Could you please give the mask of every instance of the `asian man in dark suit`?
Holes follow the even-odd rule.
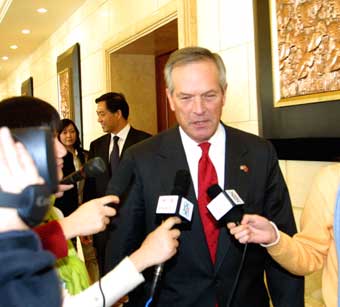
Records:
[[[249,244],[242,262],[243,248],[229,233],[225,225],[218,224],[212,217],[206,206],[210,201],[206,188],[215,183],[224,189],[234,189],[244,202],[243,211],[249,213],[261,213],[291,234],[295,233],[296,229],[289,194],[280,169],[274,148],[269,142],[259,137],[227,126],[221,122],[222,109],[224,105],[227,87],[225,66],[219,55],[199,47],[189,47],[175,51],[170,57],[165,67],[165,77],[167,85],[167,94],[171,109],[175,112],[179,126],[172,128],[128,149],[121,164],[132,164],[134,180],[127,196],[120,209],[121,221],[119,228],[121,235],[120,246],[113,247],[122,250],[120,257],[124,257],[141,243],[144,237],[157,227],[155,215],[159,195],[168,195],[172,190],[175,175],[178,170],[187,170],[192,175],[187,197],[194,205],[193,219],[190,228],[182,231],[180,248],[176,257],[166,263],[157,299],[152,306],[173,307],[212,307],[237,306],[268,307],[271,299],[274,307],[304,306],[304,280],[287,272],[270,258],[264,247]],[[147,281],[138,292],[130,295],[130,306],[143,306],[149,297],[152,280],[152,273],[146,276]],[[115,191],[109,182],[108,191]],[[264,276],[268,282],[266,287]]]
[[[84,201],[104,196],[108,183],[116,165],[112,165],[112,155],[115,145],[114,138],[116,138],[118,147],[117,149],[118,161],[123,155],[126,149],[132,145],[152,136],[148,133],[134,128],[128,123],[129,111],[129,106],[123,94],[114,92],[109,92],[101,96],[96,99],[98,121],[101,125],[103,130],[106,134],[91,142],[89,152],[88,159],[95,157],[101,157],[106,164],[107,168],[106,172],[94,178],[87,178],[84,186],[84,193],[83,197]],[[103,232],[93,236],[93,244],[96,249],[97,256],[100,273],[102,276],[106,272],[104,268],[105,258],[105,249],[109,228]]]

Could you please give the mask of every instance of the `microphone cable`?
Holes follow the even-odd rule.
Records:
[[[232,302],[233,297],[235,293],[236,289],[239,279],[244,263],[245,258],[248,244],[247,242],[244,246],[244,247],[240,264],[234,281],[226,306],[226,307],[230,307]]]
[[[149,307],[153,300],[155,296],[157,288],[158,288],[159,281],[161,277],[163,271],[164,265],[164,263],[159,264],[161,265],[156,266],[156,268],[154,271],[154,277],[152,285],[151,284],[150,296],[145,305],[145,307]]]
[[[100,292],[102,296],[103,303],[103,307],[107,306],[106,305],[106,300],[103,289],[102,288],[101,281],[101,277],[103,273],[103,269],[101,265],[100,267],[98,264],[99,273],[99,277],[98,284]]]

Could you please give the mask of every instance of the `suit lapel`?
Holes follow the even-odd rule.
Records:
[[[226,132],[226,149],[225,172],[225,184],[224,189],[234,189],[245,202],[246,202],[250,178],[247,171],[248,163],[248,150],[242,142],[240,142],[240,136],[237,130],[230,127],[225,126]],[[222,227],[220,232],[215,269],[216,271],[219,269],[225,258],[231,245],[231,238],[226,227]]]

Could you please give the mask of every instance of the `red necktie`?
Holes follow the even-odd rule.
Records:
[[[207,209],[207,204],[211,201],[207,193],[207,190],[211,185],[219,183],[218,182],[217,174],[215,168],[210,159],[208,154],[211,143],[205,142],[198,145],[202,148],[202,155],[199,161],[198,170],[198,202],[199,210],[201,218],[203,225],[204,231],[208,246],[211,257],[213,263],[215,263],[216,257],[216,252],[218,240],[219,233],[219,229],[214,219]]]

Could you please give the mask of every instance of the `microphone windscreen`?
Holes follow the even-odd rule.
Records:
[[[106,171],[106,167],[105,163],[102,158],[99,157],[95,157],[91,159],[86,163],[84,165],[84,170],[86,177],[91,177],[96,176],[102,174]]]
[[[217,184],[213,184],[215,185],[210,186],[207,191],[207,193],[210,199],[214,199],[216,197],[222,192],[222,188]]]
[[[190,183],[190,175],[189,171],[183,169],[177,171],[175,176],[173,189],[171,193],[173,195],[177,195],[185,197],[187,194],[189,189]]]

